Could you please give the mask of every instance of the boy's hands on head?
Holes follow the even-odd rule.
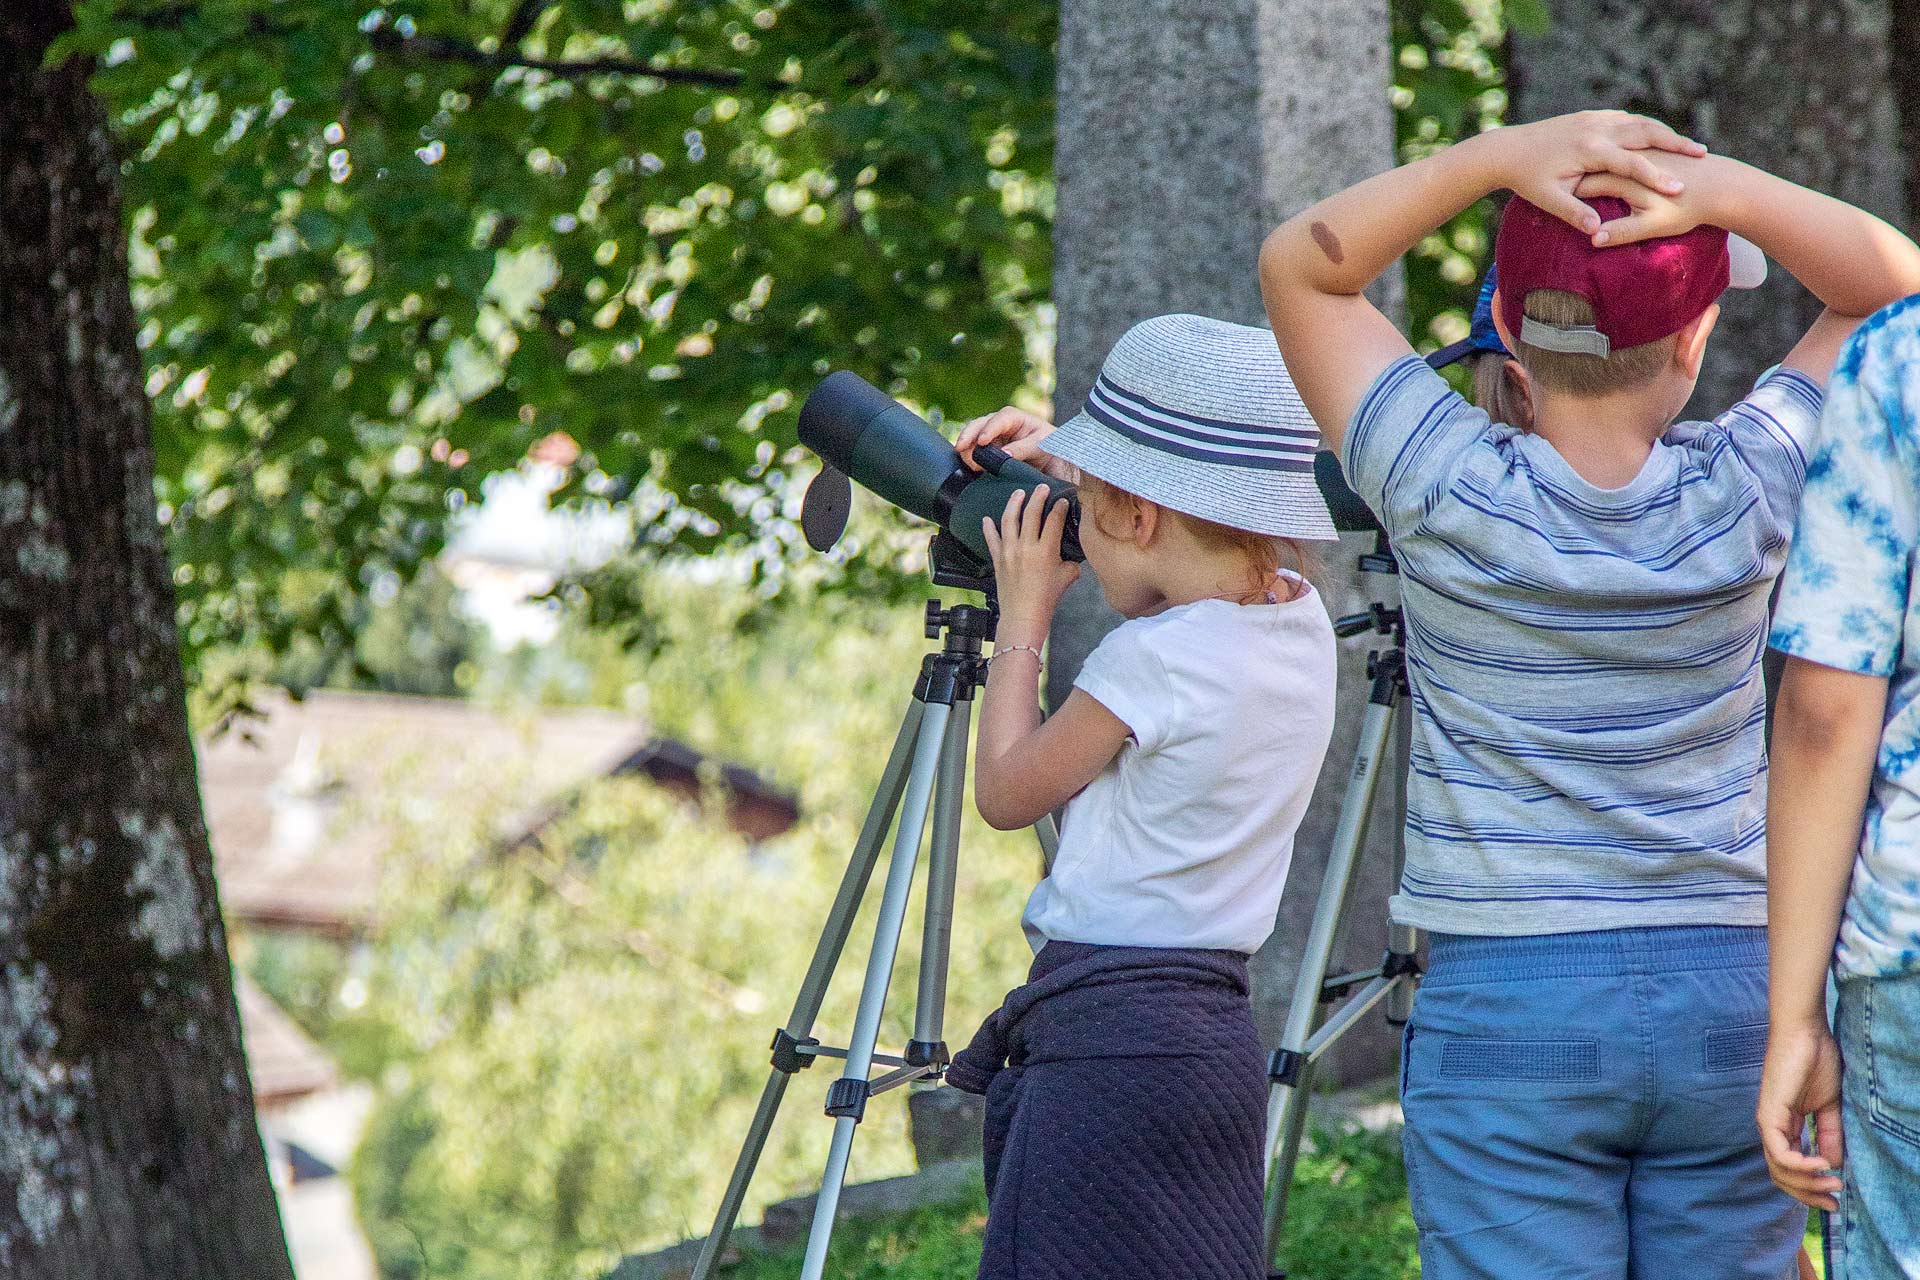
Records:
[[[1376,378],[1395,361],[1413,353],[1405,336],[1366,299],[1362,290],[1425,236],[1492,191],[1505,187],[1588,233],[1599,230],[1600,216],[1574,194],[1589,173],[1610,173],[1672,197],[1683,185],[1665,166],[1673,158],[1704,156],[1706,148],[1655,120],[1616,111],[1594,111],[1485,132],[1416,162],[1376,175],[1297,214],[1268,235],[1258,262],[1263,296],[1283,357],[1328,449],[1340,450],[1352,416]]]
[[[1077,483],[1078,476],[1071,465],[1046,453],[1040,443],[1055,429],[1052,423],[1011,405],[992,413],[969,420],[955,441],[954,446],[969,466],[980,469],[972,455],[975,448],[996,444],[1016,459],[1027,462],[1049,475],[1069,483]]]
[[[1503,164],[1504,184],[1527,201],[1591,235],[1601,230],[1601,217],[1581,199],[1579,188],[1594,175],[1607,175],[1645,196],[1679,197],[1686,185],[1676,171],[1675,157],[1704,157],[1706,147],[1657,120],[1620,111],[1587,111],[1494,131],[1493,136],[1509,148]],[[1604,193],[1627,195],[1625,189]]]
[[[1625,216],[1600,223],[1590,238],[1596,246],[1624,245],[1654,238],[1683,235],[1703,224],[1717,225],[1711,204],[1712,184],[1705,170],[1710,162],[1682,159],[1677,165],[1672,159],[1664,162],[1687,186],[1675,195],[1653,190],[1641,183],[1609,173],[1588,174],[1576,185],[1574,194],[1582,200],[1602,196],[1617,197],[1628,204],[1630,212]],[[1694,182],[1696,174],[1703,180]]]

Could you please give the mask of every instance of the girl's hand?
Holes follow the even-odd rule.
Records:
[[[1657,120],[1620,111],[1584,111],[1491,132],[1504,149],[1503,178],[1516,194],[1591,236],[1600,230],[1601,217],[1576,195],[1576,189],[1589,174],[1610,173],[1654,195],[1679,196],[1685,185],[1669,168],[1655,161],[1652,152],[1694,157],[1704,156],[1707,148]]]
[[[969,465],[979,469],[972,456],[974,448],[988,444],[998,445],[1014,458],[1027,462],[1055,478],[1072,484],[1079,479],[1072,466],[1046,453],[1041,447],[1041,441],[1054,430],[1054,426],[1043,419],[1012,406],[1008,406],[992,414],[976,418],[968,422],[955,441],[955,448]]]
[[[1000,636],[1009,643],[1041,645],[1061,594],[1079,577],[1080,565],[1061,560],[1060,549],[1069,504],[1059,500],[1048,509],[1049,486],[1041,485],[1033,490],[1031,500],[1023,490],[1011,493],[997,529],[992,518],[983,519],[983,531],[992,559],[1001,611]]]
[[[1835,1211],[1841,1182],[1835,1174],[1844,1157],[1840,1117],[1841,1058],[1837,1042],[1823,1023],[1785,1028],[1776,1025],[1768,1040],[1756,1116],[1765,1157],[1774,1183],[1806,1206]],[[1801,1135],[1809,1117],[1815,1122],[1816,1155],[1801,1151]]]

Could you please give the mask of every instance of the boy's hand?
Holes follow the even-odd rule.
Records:
[[[1608,173],[1589,174],[1575,187],[1575,195],[1582,198],[1615,196],[1630,205],[1628,215],[1601,223],[1591,238],[1594,246],[1623,245],[1647,239],[1685,234],[1703,224],[1719,225],[1710,199],[1712,182],[1709,159],[1678,158],[1664,163],[1689,185],[1681,192],[1673,195],[1651,190],[1639,183]]]
[[[1600,230],[1600,216],[1579,198],[1575,191],[1590,174],[1612,174],[1649,194],[1678,196],[1684,188],[1682,180],[1649,153],[1658,152],[1690,157],[1704,156],[1707,148],[1657,120],[1620,111],[1586,111],[1495,131],[1490,137],[1499,139],[1506,151],[1502,167],[1505,184],[1527,201],[1591,235]]]
[[[1061,595],[1079,577],[1080,565],[1061,560],[1060,549],[1069,504],[1058,500],[1048,509],[1049,486],[1041,485],[1034,489],[1030,500],[1024,490],[1011,493],[997,529],[993,519],[983,519],[983,533],[991,555],[1001,609],[1000,633],[1004,641],[1040,647]]]
[[[969,466],[979,469],[972,456],[973,449],[986,445],[998,445],[1014,458],[1027,462],[1049,475],[1069,483],[1077,483],[1078,477],[1071,465],[1046,453],[1041,447],[1041,441],[1054,430],[1054,425],[1011,405],[992,414],[975,418],[968,422],[955,441],[955,447]]]
[[[1839,1111],[1841,1064],[1838,1045],[1823,1022],[1785,1028],[1775,1027],[1769,1037],[1756,1115],[1769,1172],[1776,1185],[1807,1206],[1832,1211],[1838,1207],[1835,1195],[1842,1183],[1834,1172],[1842,1163],[1844,1153]],[[1810,1116],[1815,1122],[1817,1155],[1801,1151],[1801,1135]]]

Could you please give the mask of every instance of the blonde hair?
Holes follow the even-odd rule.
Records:
[[[1538,386],[1578,396],[1595,396],[1645,385],[1670,363],[1677,343],[1673,335],[1636,346],[1612,350],[1607,356],[1544,350],[1529,344],[1515,334],[1515,354]],[[1524,314],[1532,319],[1557,326],[1591,326],[1596,322],[1593,308],[1586,299],[1560,290],[1538,289],[1527,293],[1523,305]]]
[[[1293,539],[1256,533],[1211,521],[1155,503],[1206,547],[1238,553],[1245,562],[1249,595],[1266,591],[1276,578],[1289,582],[1292,600],[1298,598],[1309,578],[1312,565],[1310,554]],[[1109,537],[1123,537],[1110,531],[1102,521],[1102,513],[1113,510],[1120,499],[1152,502],[1082,471],[1078,482],[1083,518],[1091,520]],[[1299,581],[1289,581],[1283,570]]]
[[[1475,356],[1471,368],[1472,397],[1475,405],[1487,413],[1493,421],[1528,430],[1532,427],[1531,405],[1515,386],[1506,368],[1509,356],[1502,352],[1484,352]]]

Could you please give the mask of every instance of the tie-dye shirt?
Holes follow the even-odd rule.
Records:
[[[1807,474],[1799,522],[1769,643],[1781,652],[1837,669],[1890,678],[1885,723],[1835,965],[1843,975],[1887,976],[1920,971],[1920,574],[1915,571],[1920,548],[1920,295],[1892,305],[1865,320],[1839,356]]]

